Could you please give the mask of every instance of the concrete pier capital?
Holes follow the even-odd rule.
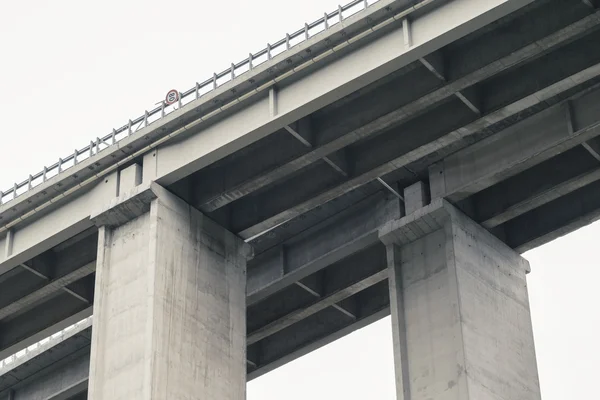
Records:
[[[175,211],[185,212],[189,212],[193,207],[155,182],[147,182],[134,187],[131,189],[122,193],[101,209],[93,213],[90,218],[96,226],[115,227],[120,226],[150,211],[151,205],[153,201],[157,201],[161,204]],[[195,210],[202,216],[203,229],[209,232],[220,235],[225,235],[231,240],[237,242],[239,248],[241,253],[247,260],[252,258],[254,253],[252,246],[247,243],[236,235],[222,227],[199,211]]]
[[[99,230],[90,368],[89,399],[98,400],[173,399],[180,400],[194,398],[241,400],[245,399],[246,371],[246,263],[252,247],[155,182],[136,186],[120,195],[92,217]]]
[[[517,265],[527,273],[531,272],[529,262],[518,254],[499,239],[494,236],[483,227],[472,220],[443,198],[437,198],[427,205],[404,217],[388,222],[379,229],[379,238],[386,246],[394,244],[402,246],[415,241],[427,235],[445,227],[449,223],[455,224],[482,240],[486,240],[510,259],[512,265]]]

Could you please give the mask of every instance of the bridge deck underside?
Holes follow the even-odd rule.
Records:
[[[523,252],[600,218],[600,50],[600,12],[581,0],[541,0],[416,62],[173,184],[169,189],[254,245],[256,256],[248,264],[248,371],[251,379],[388,314],[389,303],[384,249],[377,239],[377,226],[402,214],[401,189],[418,181],[430,182],[434,194],[445,197],[513,248]],[[88,315],[93,299],[94,268],[97,234],[92,229],[0,277],[0,353],[70,317]],[[45,352],[31,362],[40,367],[0,376],[0,392],[26,383],[28,375],[48,373]],[[81,344],[66,344],[60,348],[64,358],[81,351]],[[445,184],[439,187],[436,167]]]

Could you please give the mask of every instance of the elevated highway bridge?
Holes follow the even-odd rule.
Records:
[[[181,94],[174,105],[163,104],[0,194],[0,360],[89,316],[93,318],[46,348],[0,370],[0,399],[73,399],[89,397],[97,399],[133,399],[137,390],[155,399],[201,392],[200,398],[242,399],[246,382],[392,313],[398,399],[425,399],[452,393],[455,399],[540,399],[525,277],[530,268],[520,254],[600,218],[600,12],[596,0],[380,0],[376,2],[354,1]]]

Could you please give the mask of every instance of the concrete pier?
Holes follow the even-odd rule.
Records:
[[[89,400],[155,400],[204,399],[245,400],[246,374],[246,244],[161,187],[152,184],[150,188],[137,188],[117,200],[113,206],[93,218],[100,227],[95,295],[89,390]]]
[[[380,237],[387,248],[397,393],[398,400],[492,400],[509,399],[532,400],[540,399],[540,393],[526,281],[529,266],[528,262],[484,229],[473,222],[444,200],[438,199],[403,218],[389,223],[380,230]]]

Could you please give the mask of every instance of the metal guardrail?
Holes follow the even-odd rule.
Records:
[[[170,113],[218,88],[218,87],[251,70],[255,67],[307,40],[311,37],[341,22],[346,18],[363,10],[381,0],[355,0],[330,13],[325,13],[323,17],[312,23],[305,23],[305,27],[272,44],[267,44],[266,48],[256,53],[250,53],[248,58],[237,63],[232,63],[230,67],[219,73],[214,73],[212,77],[200,83],[196,83],[194,87],[184,92],[179,92],[178,100],[173,104],[167,104],[164,99],[159,103],[160,105],[150,111],[146,110],[143,115],[134,119],[103,137],[90,141],[89,145],[79,150],[75,149],[73,153],[63,158],[59,158],[58,162],[33,175],[29,175],[28,179],[14,184],[12,188],[0,192],[0,205],[7,203],[66,170],[89,158],[93,157],[103,150],[117,143],[140,129],[160,120]]]

